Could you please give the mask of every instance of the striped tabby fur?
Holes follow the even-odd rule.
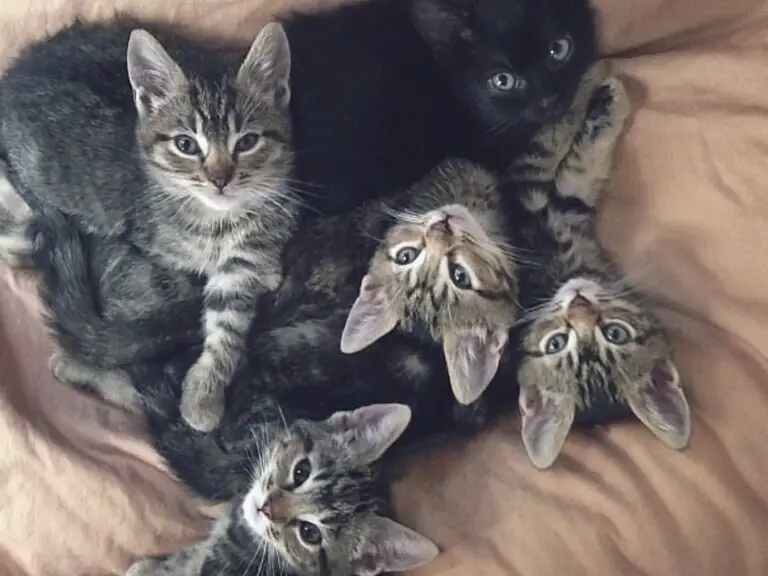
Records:
[[[542,137],[542,146],[556,152],[537,164],[534,172],[514,171],[509,175],[517,190],[518,214],[516,246],[521,250],[520,285],[522,316],[518,334],[519,359],[518,374],[523,439],[532,463],[539,468],[550,467],[560,452],[573,422],[585,425],[604,424],[633,412],[649,429],[671,447],[679,449],[687,444],[690,433],[690,413],[672,357],[671,345],[658,319],[649,311],[646,299],[626,281],[596,236],[596,212],[600,194],[609,175],[613,152],[630,111],[628,96],[619,80],[609,77],[592,96],[587,113],[571,146],[564,148],[556,126]]]
[[[124,279],[148,269],[188,284],[177,271],[205,278],[205,309],[202,320],[205,342],[201,355],[186,376],[182,409],[185,419],[198,431],[215,428],[224,410],[224,390],[239,364],[259,296],[278,287],[282,276],[281,252],[296,225],[297,203],[287,185],[292,166],[291,131],[288,111],[290,52],[281,25],[266,25],[244,59],[234,62],[167,31],[153,28],[154,36],[127,21],[111,24],[76,24],[25,50],[0,81],[0,146],[16,190],[36,213],[59,211],[71,216],[97,248],[102,237],[106,252],[139,251],[117,261],[113,276]],[[119,387],[127,350],[65,346],[72,338],[61,337],[62,350],[51,363],[59,378],[94,381],[104,369]],[[136,309],[126,317],[152,319],[159,303],[135,298]],[[121,265],[144,256],[154,261],[134,271]],[[139,287],[152,283],[147,276],[138,278]],[[183,300],[184,295],[175,292],[172,299]]]

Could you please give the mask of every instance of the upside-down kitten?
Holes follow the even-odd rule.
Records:
[[[521,251],[520,280],[521,324],[518,330],[520,403],[523,440],[532,463],[539,468],[550,467],[561,450],[572,424],[592,425],[610,422],[632,412],[664,443],[679,450],[688,444],[690,433],[690,412],[672,356],[672,349],[661,323],[649,310],[645,298],[629,285],[597,239],[596,213],[599,197],[610,171],[613,152],[630,111],[628,96],[618,79],[610,79],[595,93],[581,128],[570,147],[565,139],[552,138],[549,143],[560,150],[550,158],[563,161],[537,165],[534,172],[521,165],[509,174],[518,203],[516,244]]]
[[[73,217],[78,226],[108,242],[120,240],[154,261],[144,266],[174,278],[179,270],[206,277],[203,325],[206,341],[200,356],[186,375],[182,414],[195,429],[209,430],[216,426],[224,407],[224,390],[239,363],[258,296],[280,285],[282,248],[296,224],[297,203],[287,185],[292,165],[290,119],[288,114],[290,53],[282,26],[270,23],[260,32],[244,59],[232,62],[174,33],[153,29],[154,36],[129,21],[110,24],[76,24],[25,50],[0,80],[0,148],[15,188],[33,210],[42,213],[58,210]],[[94,361],[114,378],[126,351],[101,356],[91,349],[89,358],[78,357],[79,349],[69,349],[56,356],[53,369],[61,376],[82,374],[82,364]],[[155,300],[137,307],[136,316],[151,316]],[[149,271],[143,269],[137,282],[142,286]],[[129,282],[132,272],[125,270],[123,281]]]
[[[128,571],[127,576],[361,576],[410,570],[433,559],[438,553],[437,547],[426,538],[388,518],[388,484],[375,463],[407,427],[411,413],[405,405],[379,404],[333,414],[324,421],[296,420],[287,423],[279,405],[264,399],[260,404],[258,420],[252,421],[247,460],[224,452],[208,437],[199,436],[201,444],[209,444],[209,450],[196,455],[198,465],[218,467],[221,484],[228,489],[231,511],[217,522],[206,539],[174,554],[138,561]]]
[[[296,148],[297,179],[305,183],[308,200],[321,211],[333,214],[359,205],[364,198],[381,197],[410,185],[447,157],[465,157],[492,170],[503,169],[515,155],[519,154],[540,126],[559,120],[569,108],[580,78],[597,54],[595,16],[587,0],[368,0],[317,13],[285,16],[285,25],[292,51],[292,115]]]

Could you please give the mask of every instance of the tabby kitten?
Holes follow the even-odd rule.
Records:
[[[380,573],[408,570],[430,561],[439,554],[437,547],[426,538],[384,516],[389,510],[387,485],[375,463],[405,429],[410,419],[408,406],[393,404],[370,405],[348,412],[336,412],[323,421],[297,419],[287,424],[278,404],[262,400],[259,420],[253,422],[248,441],[249,460],[235,459],[218,449],[209,437],[197,435],[198,443],[207,446],[200,466],[210,459],[219,470],[221,483],[228,487],[232,510],[219,520],[207,538],[187,549],[168,556],[138,561],[128,571],[128,576],[220,576],[224,575],[347,576],[372,576]]]
[[[296,147],[297,178],[306,184],[311,203],[325,213],[337,213],[353,208],[365,198],[382,197],[414,183],[445,158],[462,156],[493,170],[503,169],[524,148],[540,126],[560,120],[569,108],[580,79],[597,54],[595,15],[587,0],[367,0],[312,14],[286,15],[285,25],[292,51],[292,114]]]
[[[597,240],[595,215],[600,193],[610,173],[612,154],[630,110],[628,96],[618,79],[610,79],[595,93],[584,121],[562,163],[552,162],[548,169],[540,164],[533,174],[520,167],[509,174],[519,194],[518,244],[524,255],[520,270],[522,316],[518,336],[520,354],[518,373],[523,442],[534,466],[547,469],[556,459],[573,424],[594,425],[621,418],[630,410],[657,436],[672,448],[680,449],[687,445],[690,435],[690,412],[673,359],[670,343],[658,319],[649,312],[645,298],[623,280],[621,273]]]
[[[172,33],[155,32],[163,42],[128,21],[111,24],[76,24],[24,51],[0,81],[0,146],[18,192],[36,212],[60,211],[73,217],[78,225],[108,241],[120,239],[151,258],[161,268],[198,274],[206,278],[203,322],[206,345],[186,376],[182,410],[185,419],[197,430],[210,430],[218,424],[224,407],[224,391],[241,358],[257,298],[281,283],[281,250],[296,224],[297,203],[287,185],[292,163],[289,104],[290,51],[284,32],[278,23],[264,26],[239,66]],[[82,373],[83,358],[74,357],[70,366],[65,365],[76,350],[59,355],[53,366],[60,375]],[[101,359],[101,367],[115,369],[115,358]],[[153,302],[137,311],[143,317]]]

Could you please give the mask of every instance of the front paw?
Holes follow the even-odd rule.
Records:
[[[594,142],[601,138],[614,139],[618,137],[631,110],[629,96],[623,83],[617,77],[609,77],[595,91],[591,97],[585,118],[581,136],[589,141]]]
[[[185,377],[180,407],[181,416],[188,425],[199,432],[209,432],[217,428],[223,417],[225,406],[224,387],[216,382],[216,375],[209,370],[196,364],[190,370]]]
[[[124,576],[161,576],[165,573],[162,570],[162,562],[156,559],[148,558],[136,562],[130,566]]]

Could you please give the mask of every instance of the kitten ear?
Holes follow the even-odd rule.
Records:
[[[651,372],[650,381],[628,399],[629,406],[642,423],[654,433],[664,444],[673,449],[680,450],[686,447],[690,441],[691,431],[691,418],[689,406],[680,384],[679,373],[671,360],[664,360],[657,363]]]
[[[183,90],[187,84],[187,80],[182,70],[161,45],[150,33],[141,29],[136,29],[130,34],[127,51],[127,65],[129,80],[133,89],[135,104],[139,115],[144,116],[157,107],[158,103]]]
[[[470,4],[465,1],[454,0],[450,1],[442,0],[415,0],[412,7],[412,18],[415,26],[430,47],[438,60],[450,57],[456,47],[471,39],[471,30],[468,25],[470,14]]]
[[[575,401],[562,395],[543,393],[534,387],[529,387],[520,390],[519,404],[522,420],[522,438],[530,461],[537,469],[545,469],[550,467],[561,452],[575,417]]]
[[[381,286],[376,283],[372,276],[367,275],[362,278],[359,295],[348,314],[341,338],[340,348],[343,353],[348,354],[356,353],[366,348],[390,332],[396,327],[398,319],[390,300]]]
[[[372,517],[366,536],[366,541],[358,557],[353,560],[352,566],[354,573],[358,576],[373,576],[383,573],[408,571],[431,561],[439,555],[439,549],[432,541],[410,529],[390,519],[379,517]]]
[[[470,404],[479,398],[493,379],[498,369],[502,350],[508,341],[508,330],[498,329],[494,331],[472,332],[467,331],[448,334],[444,337],[443,348],[452,390],[457,401],[464,405]]]
[[[291,55],[289,42],[283,26],[275,21],[264,26],[254,41],[238,72],[237,79],[238,84],[246,90],[252,92],[269,94],[278,106],[287,107],[290,101],[290,83]]]
[[[405,404],[374,404],[351,411],[336,412],[326,420],[326,424],[333,428],[335,434],[341,435],[344,443],[350,446],[360,457],[365,464],[369,464],[379,459],[394,442],[400,437],[407,427],[411,418],[411,409]]]

